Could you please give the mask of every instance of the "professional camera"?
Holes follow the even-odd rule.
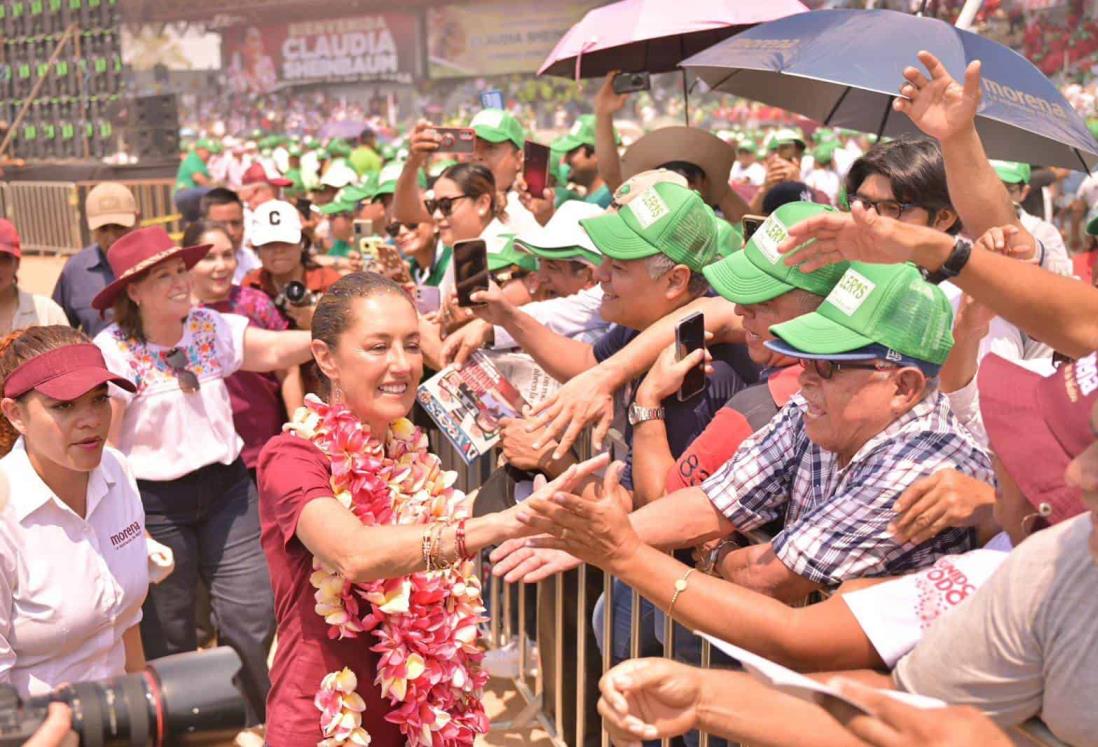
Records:
[[[297,307],[305,307],[313,305],[316,301],[316,295],[305,287],[305,285],[298,281],[290,281],[278,295],[274,300],[275,305],[280,309],[284,309],[287,304]]]
[[[72,726],[83,747],[138,746],[162,747],[181,745],[228,743],[246,725],[245,701],[233,681],[241,666],[240,657],[229,647],[219,647],[208,651],[190,652],[157,659],[143,672],[119,676],[103,682],[84,682],[66,686],[52,693],[21,701],[14,688],[0,684],[0,747],[18,747],[31,737],[45,719],[50,701],[66,702],[73,711]]]

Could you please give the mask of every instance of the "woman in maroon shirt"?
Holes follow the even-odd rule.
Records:
[[[315,421],[272,439],[261,453],[258,470],[263,544],[274,589],[278,645],[271,676],[266,737],[270,747],[313,747],[327,735],[321,732],[321,711],[313,702],[324,676],[347,668],[356,675],[362,728],[369,732],[374,747],[420,743],[385,718],[400,721],[408,712],[394,705],[374,681],[382,662],[371,649],[386,642],[371,632],[360,632],[354,638],[332,639],[329,634],[342,631],[317,613],[319,591],[314,596],[314,561],[354,584],[367,584],[383,579],[430,579],[429,547],[437,548],[443,564],[530,531],[519,521],[521,505],[502,512],[455,523],[365,523],[347,507],[348,497],[334,498],[332,462],[310,432],[322,432]],[[346,408],[374,436],[387,433],[384,458],[393,458],[400,443],[389,425],[405,417],[412,408],[423,369],[417,314],[411,298],[396,284],[374,273],[353,273],[338,280],[319,302],[312,321],[313,353],[326,384],[331,410]],[[544,495],[568,486],[605,465],[605,458],[584,463],[543,488]],[[483,730],[487,722],[480,713],[476,725],[457,736],[434,735],[436,745],[472,745],[473,732]],[[440,652],[437,661],[428,661],[425,670],[444,669],[453,657]],[[347,460],[341,456],[335,479],[347,472]],[[438,713],[438,725],[455,714]],[[473,665],[467,674],[478,678],[479,666]],[[364,602],[356,618],[370,608]],[[411,604],[423,602],[414,594]],[[410,693],[419,685],[407,684]]]

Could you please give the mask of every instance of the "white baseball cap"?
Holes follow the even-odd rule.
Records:
[[[547,259],[576,259],[597,267],[601,262],[602,255],[580,224],[580,220],[601,215],[606,211],[598,205],[577,200],[567,200],[560,205],[545,226],[538,225],[526,229],[515,238],[515,243],[532,254]]]
[[[328,169],[320,181],[320,185],[341,189],[355,182],[357,178],[357,174],[352,168],[341,161],[333,163]]]
[[[249,237],[253,246],[257,247],[276,242],[296,244],[302,240],[302,229],[300,216],[296,207],[287,201],[271,200],[262,204],[254,211],[249,229]]]

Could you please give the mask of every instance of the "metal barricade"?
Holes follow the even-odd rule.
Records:
[[[23,251],[30,253],[57,254],[71,254],[83,247],[81,231],[80,200],[75,184],[71,182],[10,182],[3,185],[3,214],[16,225],[19,232]]]
[[[162,225],[177,241],[181,234],[183,228],[180,214],[175,209],[173,198],[175,186],[174,179],[160,179],[120,180],[116,182],[125,186],[133,193],[141,221],[141,226]],[[85,181],[76,183],[79,208],[79,222],[82,246],[90,244],[92,240],[91,233],[87,226],[84,209],[87,193],[101,181]]]
[[[536,723],[544,730],[554,747],[585,747],[595,741],[592,735],[598,734],[597,743],[603,747],[610,747],[610,738],[597,717],[586,718],[587,704],[598,699],[598,692],[590,692],[583,674],[593,629],[588,591],[588,575],[599,571],[584,564],[574,571],[576,582],[576,615],[574,620],[565,619],[567,574],[558,574],[533,586],[540,607],[543,599],[551,602],[552,646],[539,645],[544,639],[542,621],[545,617],[539,609],[535,648],[541,657],[551,656],[552,681],[546,681],[544,660],[529,675],[525,641],[526,629],[526,595],[531,592],[526,584],[509,584],[493,576],[485,576],[486,569],[480,566],[489,614],[487,637],[490,649],[502,646],[518,637],[518,675],[510,681],[524,704],[516,718],[491,723],[491,732],[507,731],[529,727]],[[448,468],[458,470],[459,481],[476,489],[487,477],[488,467],[496,464],[495,456],[481,460],[480,465],[466,465],[444,437],[439,452]],[[613,614],[615,590],[614,577],[603,573],[604,612],[602,622],[601,676],[611,669],[614,635]],[[1043,747],[1064,747],[1039,720],[1034,719],[1010,731],[1018,741]],[[631,589],[629,658],[637,658],[640,653],[640,594]],[[564,677],[565,663],[571,654],[578,666],[573,690],[575,723],[567,723],[564,716],[568,686]],[[674,659],[675,623],[664,614],[663,656]],[[711,667],[711,645],[703,639],[700,648],[700,667]],[[576,446],[581,460],[592,456],[589,439],[586,434]],[[565,630],[574,624],[576,644],[574,651],[565,651]],[[751,544],[767,543],[771,539],[761,532],[750,532],[745,535]],[[624,444],[612,430],[610,442],[624,453]],[[711,735],[700,733],[698,743],[702,747],[709,747]],[[552,713],[546,713],[547,701],[552,703]],[[673,740],[663,739],[661,745],[667,747]]]

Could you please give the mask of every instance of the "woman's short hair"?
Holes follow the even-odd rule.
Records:
[[[90,343],[89,339],[84,333],[64,325],[52,325],[48,326],[35,326],[14,331],[0,340],[0,392],[10,375],[23,364],[36,357],[55,349],[72,345]],[[7,418],[0,414],[0,456],[7,455],[19,435]]]
[[[890,141],[877,144],[852,164],[845,181],[845,191],[847,195],[854,195],[865,179],[874,174],[879,174],[888,180],[895,200],[925,208],[933,214],[943,209],[954,210],[948,191],[943,155],[937,142],[926,138],[905,135]],[[947,231],[954,234],[960,231],[961,226],[959,218]]]

